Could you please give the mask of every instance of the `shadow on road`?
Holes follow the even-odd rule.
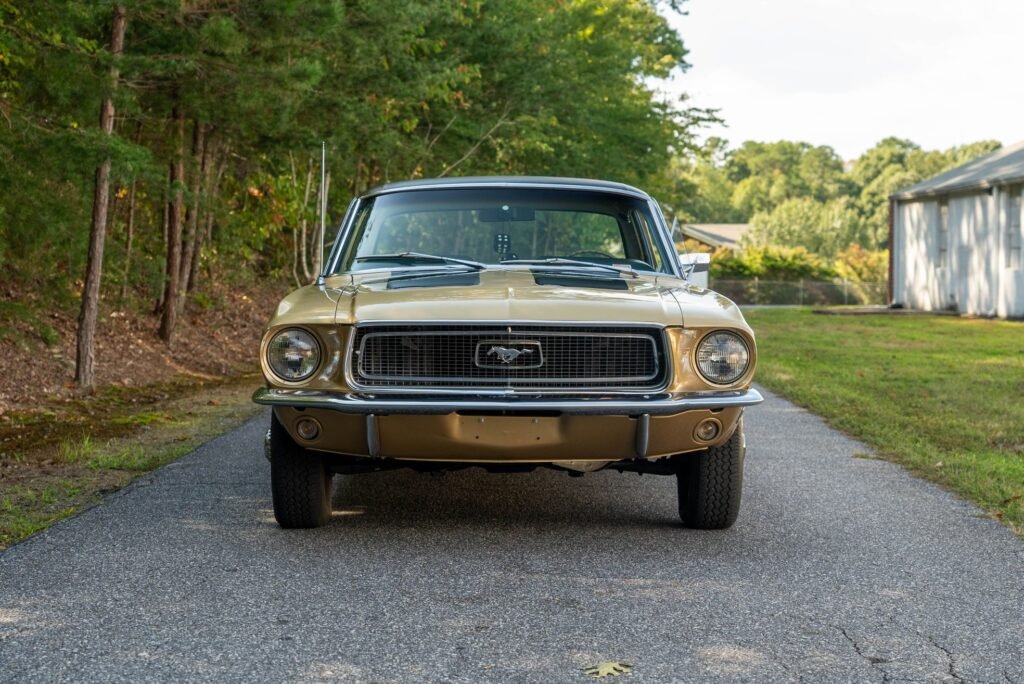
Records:
[[[675,478],[610,472],[590,473],[581,478],[572,478],[561,472],[540,470],[529,473],[493,474],[476,468],[441,475],[423,474],[410,471],[397,471],[355,476],[336,476],[333,498],[335,517],[333,524],[360,527],[442,523],[449,525],[493,525],[496,521],[507,526],[549,524],[585,529],[597,526],[652,528],[680,527],[676,511]]]

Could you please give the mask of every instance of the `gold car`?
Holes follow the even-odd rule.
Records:
[[[645,192],[622,184],[589,180],[517,177],[426,179],[382,186],[352,201],[319,280],[286,296],[269,323],[259,353],[267,385],[255,392],[254,401],[274,407],[265,447],[271,464],[274,513],[282,527],[315,527],[331,517],[331,476],[401,468],[432,472],[475,466],[499,472],[554,468],[578,475],[606,468],[677,476],[680,517],[686,526],[703,529],[729,528],[740,508],[744,454],[742,411],[763,399],[751,385],[756,356],[754,336],[735,303],[690,281],[696,264],[677,255],[660,208]]]

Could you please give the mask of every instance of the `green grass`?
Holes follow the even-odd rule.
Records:
[[[88,461],[88,466],[93,469],[105,470],[148,471],[173,460],[188,452],[193,448],[194,444],[165,444],[158,448],[148,447],[144,445],[131,443],[119,446],[109,442],[105,449],[97,450]]]
[[[745,313],[757,336],[759,357],[758,382],[829,420],[830,424],[865,442],[880,455],[967,498],[1024,535],[1024,323],[968,319],[949,316],[892,315],[816,315],[805,309],[761,310]]]
[[[151,411],[125,416],[118,416],[111,419],[111,423],[115,425],[130,426],[137,427],[173,422],[172,416],[165,412],[155,411]]]
[[[56,522],[73,514],[78,510],[76,506],[66,503],[79,498],[82,488],[80,483],[57,479],[50,481],[42,481],[28,485],[17,485],[4,489],[0,499],[0,551],[6,542],[22,539],[41,531]]]
[[[84,465],[94,470],[149,471],[188,452],[192,446],[191,436],[185,436],[183,440],[190,443],[185,445],[167,441],[157,446],[139,443],[132,438],[111,439],[103,443],[97,443],[87,436],[80,439],[68,439],[59,446],[56,459],[58,463],[70,465]]]
[[[56,457],[56,462],[64,464],[71,464],[78,463],[87,459],[93,448],[93,444],[90,437],[87,435],[80,439],[66,439],[59,445]]]

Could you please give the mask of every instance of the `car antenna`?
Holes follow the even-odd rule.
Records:
[[[322,282],[325,276],[324,251],[326,220],[327,197],[326,176],[326,142],[322,140],[320,179],[320,186],[321,190],[320,195],[319,220],[320,224],[319,257],[320,272],[318,276],[318,282]]]

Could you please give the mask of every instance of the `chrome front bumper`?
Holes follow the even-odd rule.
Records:
[[[566,397],[562,396],[440,397],[401,397],[348,393],[336,393],[295,389],[260,388],[253,395],[253,402],[264,405],[335,410],[342,413],[391,415],[396,414],[441,415],[466,411],[481,412],[555,412],[574,415],[673,415],[692,410],[710,410],[754,406],[764,401],[762,395],[755,389],[678,394],[622,395]]]

